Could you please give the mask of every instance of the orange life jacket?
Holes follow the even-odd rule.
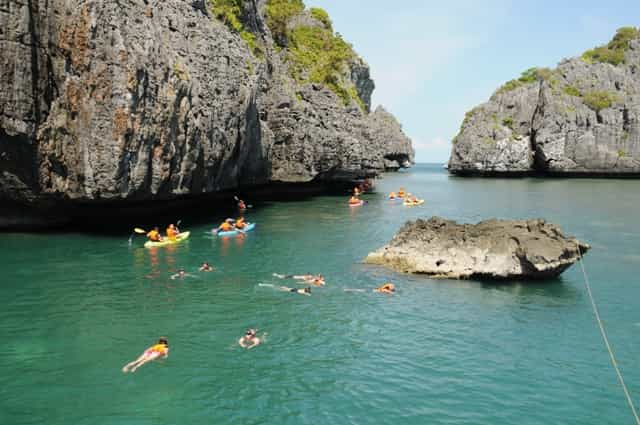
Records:
[[[147,233],[147,237],[152,241],[160,241],[160,233],[155,230],[153,230]]]

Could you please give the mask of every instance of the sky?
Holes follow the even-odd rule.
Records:
[[[608,42],[620,26],[640,26],[640,1],[622,0],[597,1],[593,0],[572,1],[452,0],[443,1],[415,0],[305,0],[306,6],[324,8],[331,17],[335,31],[339,32],[370,65],[372,77],[376,85],[372,101],[372,108],[380,104],[395,115],[412,141],[416,152],[416,162],[447,162],[451,148],[451,141],[458,131],[466,111],[488,100],[494,90],[507,81],[519,76],[522,71],[532,67],[553,67],[564,58],[582,55],[585,50]]]

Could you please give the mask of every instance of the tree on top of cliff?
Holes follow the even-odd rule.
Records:
[[[614,37],[608,44],[588,50],[582,55],[582,59],[586,62],[591,63],[598,62],[609,63],[616,66],[625,62],[625,52],[628,50],[630,41],[636,39],[640,39],[640,29],[633,27],[623,27],[618,29]]]

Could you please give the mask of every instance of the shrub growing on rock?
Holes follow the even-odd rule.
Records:
[[[571,85],[564,87],[563,92],[564,90],[564,93],[570,96],[576,97],[580,97],[583,95],[582,94],[579,89],[574,86],[569,86]]]
[[[583,102],[590,108],[597,112],[607,108],[611,107],[613,103],[617,101],[617,97],[613,94],[608,92],[600,91],[592,91],[584,94]]]
[[[333,29],[331,20],[327,12],[323,9],[315,7],[311,7],[313,8],[310,8],[310,12],[313,18],[323,23],[324,24],[326,29],[331,30]]]
[[[241,38],[245,41],[252,52],[258,57],[263,57],[264,55],[261,47],[257,41],[254,34],[246,30],[242,22],[243,7],[242,0],[210,0],[212,15],[221,21],[230,29],[239,34]]]
[[[524,71],[518,79],[510,80],[497,90],[497,93],[502,93],[511,91],[516,89],[522,86],[533,83],[537,81],[550,79],[553,73],[554,72],[547,68],[530,68]]]
[[[281,47],[285,47],[288,37],[287,24],[291,18],[301,13],[306,8],[302,0],[269,0],[266,8],[267,24],[275,40]]]
[[[624,27],[619,29],[613,38],[607,45],[601,46],[588,50],[582,55],[582,59],[589,63],[600,62],[605,63],[609,63],[616,66],[625,62],[625,52],[628,50],[630,41],[636,39],[640,39],[640,29],[633,27]]]

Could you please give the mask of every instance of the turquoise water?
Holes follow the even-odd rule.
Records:
[[[490,217],[515,218],[544,217],[594,246],[585,263],[606,327],[636,404],[640,404],[640,323],[639,182],[631,180],[465,179],[450,177],[439,167],[418,166],[409,172],[390,175],[378,181],[379,193],[365,196],[369,203],[360,208],[348,208],[344,197],[319,197],[306,201],[266,204],[249,212],[248,219],[258,223],[256,230],[244,237],[219,240],[205,234],[220,217],[213,217],[209,226],[182,223],[183,230],[192,230],[191,240],[182,245],[154,250],[143,249],[141,238],[128,245],[129,228],[111,235],[57,234],[0,234],[0,257],[4,266],[0,292],[4,305],[0,312],[0,424],[599,424],[634,423],[600,338],[578,267],[571,267],[559,280],[546,283],[489,284],[472,281],[443,281],[403,275],[359,263],[368,252],[386,243],[406,219],[436,215],[469,222]],[[295,284],[274,278],[271,273],[301,273],[324,272],[328,283],[307,298],[258,284]],[[172,351],[166,362],[144,365],[134,374],[123,374],[120,368],[163,335],[168,337]],[[428,200],[421,208],[407,208],[385,200],[384,192],[402,186]],[[267,342],[251,351],[241,350],[235,343],[248,326],[259,327]],[[371,289],[388,280],[395,282],[399,292],[392,296],[371,293]],[[180,266],[196,276],[178,280],[168,278]],[[211,274],[195,271],[203,260],[219,268]]]

